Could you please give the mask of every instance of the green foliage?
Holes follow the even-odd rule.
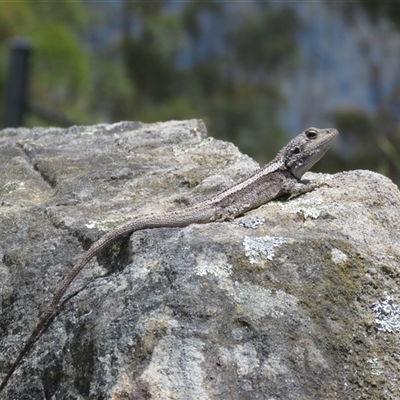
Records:
[[[7,42],[15,35],[24,36],[32,42],[33,50],[31,65],[30,98],[34,102],[63,114],[82,125],[105,121],[111,122],[129,119],[151,122],[161,120],[195,118],[204,118],[211,135],[233,141],[245,152],[263,162],[271,158],[286,140],[276,118],[284,101],[280,93],[280,86],[285,73],[294,68],[297,55],[294,35],[299,26],[294,13],[283,8],[272,7],[266,2],[256,2],[252,4],[189,1],[183,2],[180,10],[169,9],[166,1],[136,2],[126,0],[122,2],[122,25],[120,33],[109,29],[116,20],[115,10],[121,11],[110,3],[95,3],[71,0],[0,2],[0,60],[6,60],[8,53]],[[112,39],[89,43],[82,40],[101,30],[108,32]],[[29,127],[34,124],[45,125],[45,121],[31,114],[25,122]],[[0,90],[4,89],[6,63],[0,64]]]
[[[392,21],[396,25],[399,30],[400,26],[400,2],[391,0],[369,1],[371,0],[358,0],[358,2],[364,9],[368,14],[372,21],[377,21],[381,17],[386,18]]]
[[[341,153],[336,161],[343,169],[357,169],[361,168],[374,170],[383,174],[390,176],[396,181],[400,174],[400,149],[398,148],[399,140],[398,135],[387,137],[382,131],[382,116],[378,115],[370,115],[358,110],[347,109],[335,112],[332,117],[335,125],[342,135],[342,139],[346,147],[345,151]]]
[[[142,97],[141,102],[145,101],[149,106],[153,102],[157,104],[164,101],[174,94],[174,84],[177,79],[178,72],[173,67],[170,62],[157,52],[155,47],[149,43],[140,41],[133,38],[128,38],[125,43],[126,53],[125,62],[133,83]]]
[[[90,73],[89,60],[80,44],[79,39],[71,30],[55,21],[42,23],[42,29],[34,31],[31,36],[33,46],[32,71],[32,81],[34,92],[32,93],[36,100],[46,102],[46,98],[54,106],[62,106],[65,100],[73,102],[77,102],[81,97],[87,97],[90,83]]]
[[[345,131],[348,135],[356,137],[360,140],[370,139],[373,135],[375,128],[375,124],[372,118],[360,110],[350,109],[344,110],[339,110],[334,113],[333,116],[336,126],[341,130]]]
[[[294,40],[294,35],[298,26],[296,16],[292,10],[284,9],[270,9],[266,3],[262,3],[260,12],[255,12],[250,14],[245,17],[238,30],[236,26],[231,30],[230,34],[232,45],[236,50],[237,55],[236,60],[248,70],[254,73],[258,71],[262,73],[269,71],[275,72],[277,68],[281,68],[285,65],[290,65],[293,61],[293,56],[296,52],[297,46]]]
[[[360,54],[364,57],[364,61],[370,77],[366,82],[377,103],[375,112],[367,115],[359,112],[351,111],[336,113],[336,122],[343,127],[343,133],[353,138],[353,145],[356,156],[352,160],[352,165],[375,170],[388,176],[397,183],[400,184],[400,140],[398,108],[400,99],[400,86],[398,80],[391,81],[389,86],[385,74],[385,63],[378,62],[376,57],[378,53],[381,60],[385,60],[385,53],[389,55],[393,51],[389,43],[393,43],[387,33],[394,34],[393,26],[400,31],[400,2],[388,0],[377,1],[359,0],[357,2],[345,4],[346,17],[361,10],[365,12],[369,18],[375,32],[374,36],[368,39],[365,35],[363,40],[358,39]],[[382,21],[393,23],[391,28],[387,23],[383,24]]]
[[[140,21],[136,30],[126,28],[124,32],[124,59],[131,79],[136,89],[136,102],[133,119],[153,121],[164,119],[196,118],[201,117],[205,119],[211,135],[233,141],[245,152],[263,162],[272,157],[285,140],[277,119],[278,112],[283,102],[280,93],[280,82],[284,72],[291,68],[296,58],[294,33],[298,25],[294,13],[284,9],[276,9],[263,2],[245,8],[245,12],[235,14],[234,22],[230,17],[231,7],[215,1],[207,2],[190,1],[185,3],[182,11],[173,13],[163,10],[161,1],[150,5],[125,1],[125,27],[131,27]],[[183,53],[189,67],[180,67],[178,60]],[[269,146],[259,145],[267,142]]]
[[[92,89],[92,107],[93,111],[85,124],[91,124],[95,121],[103,121],[108,119],[112,122],[127,120],[132,113],[133,101],[135,97],[135,87],[130,80],[125,69],[120,64],[106,58],[100,63],[98,63]]]
[[[19,36],[27,38],[32,43],[32,56],[30,62],[30,75],[29,88],[30,98],[46,107],[68,114],[70,109],[77,116],[86,114],[90,84],[90,72],[89,59],[82,45],[79,34],[85,20],[85,10],[80,2],[64,0],[54,2],[37,1],[0,2],[0,54],[3,61],[0,71],[0,89],[4,89],[4,84],[7,67],[5,60],[8,60],[8,45],[12,37]],[[44,125],[44,122],[31,115],[25,122],[28,126],[37,123]]]

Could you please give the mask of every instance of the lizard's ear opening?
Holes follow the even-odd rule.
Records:
[[[300,152],[300,148],[299,147],[295,147],[293,150],[293,154],[299,154]]]

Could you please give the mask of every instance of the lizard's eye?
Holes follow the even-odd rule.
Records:
[[[300,152],[300,148],[299,147],[295,147],[293,150],[293,154],[299,154]]]
[[[318,134],[317,130],[314,128],[310,128],[306,130],[305,133],[307,137],[307,138],[312,139],[314,139]]]

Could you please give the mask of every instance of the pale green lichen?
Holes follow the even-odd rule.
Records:
[[[378,302],[372,305],[372,309],[375,313],[375,321],[378,331],[390,333],[396,332],[400,333],[400,307],[398,303],[394,300],[391,295],[386,296]]]
[[[333,248],[331,251],[331,257],[332,261],[336,264],[342,264],[346,262],[348,258],[347,255],[338,249],[337,248]]]
[[[0,189],[0,194],[7,194],[24,187],[25,183],[24,182],[16,181],[10,181],[3,185]]]
[[[273,249],[287,242],[284,238],[267,236],[263,237],[255,237],[245,236],[243,240],[243,244],[245,249],[245,255],[248,257],[251,264],[257,263],[261,261],[260,254],[263,254],[268,260],[272,260],[275,254]]]
[[[255,229],[264,224],[265,220],[266,219],[261,217],[255,216],[250,216],[252,217],[247,217],[243,218],[236,222],[235,223],[235,224],[246,228]]]
[[[369,359],[366,361],[369,365],[370,363],[371,370],[371,374],[374,375],[378,376],[384,373],[383,365],[381,363],[378,359],[379,358],[371,358],[373,359]]]
[[[342,206],[337,203],[333,203],[325,204],[323,198],[321,197],[308,198],[303,196],[293,198],[289,201],[285,202],[271,202],[265,205],[264,207],[272,206],[278,204],[282,210],[287,213],[296,214],[303,214],[304,218],[315,219],[319,218],[322,215],[327,213],[331,214],[333,210],[337,211],[341,210]]]
[[[199,142],[190,144],[186,144],[174,146],[173,151],[174,155],[177,156],[194,150],[211,142],[213,139],[212,137],[208,137]]]
[[[298,308],[298,299],[282,290],[278,290],[275,292],[257,285],[245,284],[241,284],[236,281],[232,289],[233,293],[234,301],[238,304],[255,318],[263,318],[266,316],[274,318],[281,318],[288,312],[292,312]]]
[[[308,199],[303,197],[299,197],[292,200],[290,202],[280,203],[281,208],[289,213],[302,213],[305,219],[309,218],[313,219],[317,219],[321,214],[321,212],[325,210],[326,206],[323,205],[323,199],[321,198]]]
[[[235,361],[237,368],[236,370],[239,377],[241,378],[252,373],[259,368],[260,364],[260,360],[259,360],[257,351],[255,347],[252,343],[246,343],[242,344],[239,344],[232,348],[232,357]]]
[[[208,274],[212,274],[219,277],[229,277],[232,273],[232,266],[229,262],[225,254],[221,253],[214,253],[206,254],[199,255],[196,259],[195,273],[200,276],[204,276]]]
[[[84,127],[85,128],[80,131],[81,136],[82,135],[94,135],[97,131],[98,133],[99,127],[95,125],[96,126],[90,126]]]
[[[133,218],[126,217],[125,218],[101,221],[89,221],[89,223],[85,224],[86,227],[90,229],[94,229],[95,228],[104,231],[108,231],[113,228],[126,222],[130,221]]]

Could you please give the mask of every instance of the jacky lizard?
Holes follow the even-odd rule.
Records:
[[[9,369],[0,386],[0,392],[4,389],[11,376],[42,331],[58,306],[62,297],[76,276],[93,257],[106,247],[119,238],[139,230],[160,227],[182,227],[195,223],[217,222],[231,220],[247,211],[286,194],[302,194],[312,190],[322,185],[301,181],[302,176],[318,161],[322,158],[339,132],[335,129],[331,128],[324,129],[308,128],[289,142],[277,155],[272,161],[237,183],[212,197],[196,205],[159,215],[152,215],[132,220],[118,227],[104,235],[88,249],[66,277],[55,294],[51,304],[42,316],[18,356]]]

